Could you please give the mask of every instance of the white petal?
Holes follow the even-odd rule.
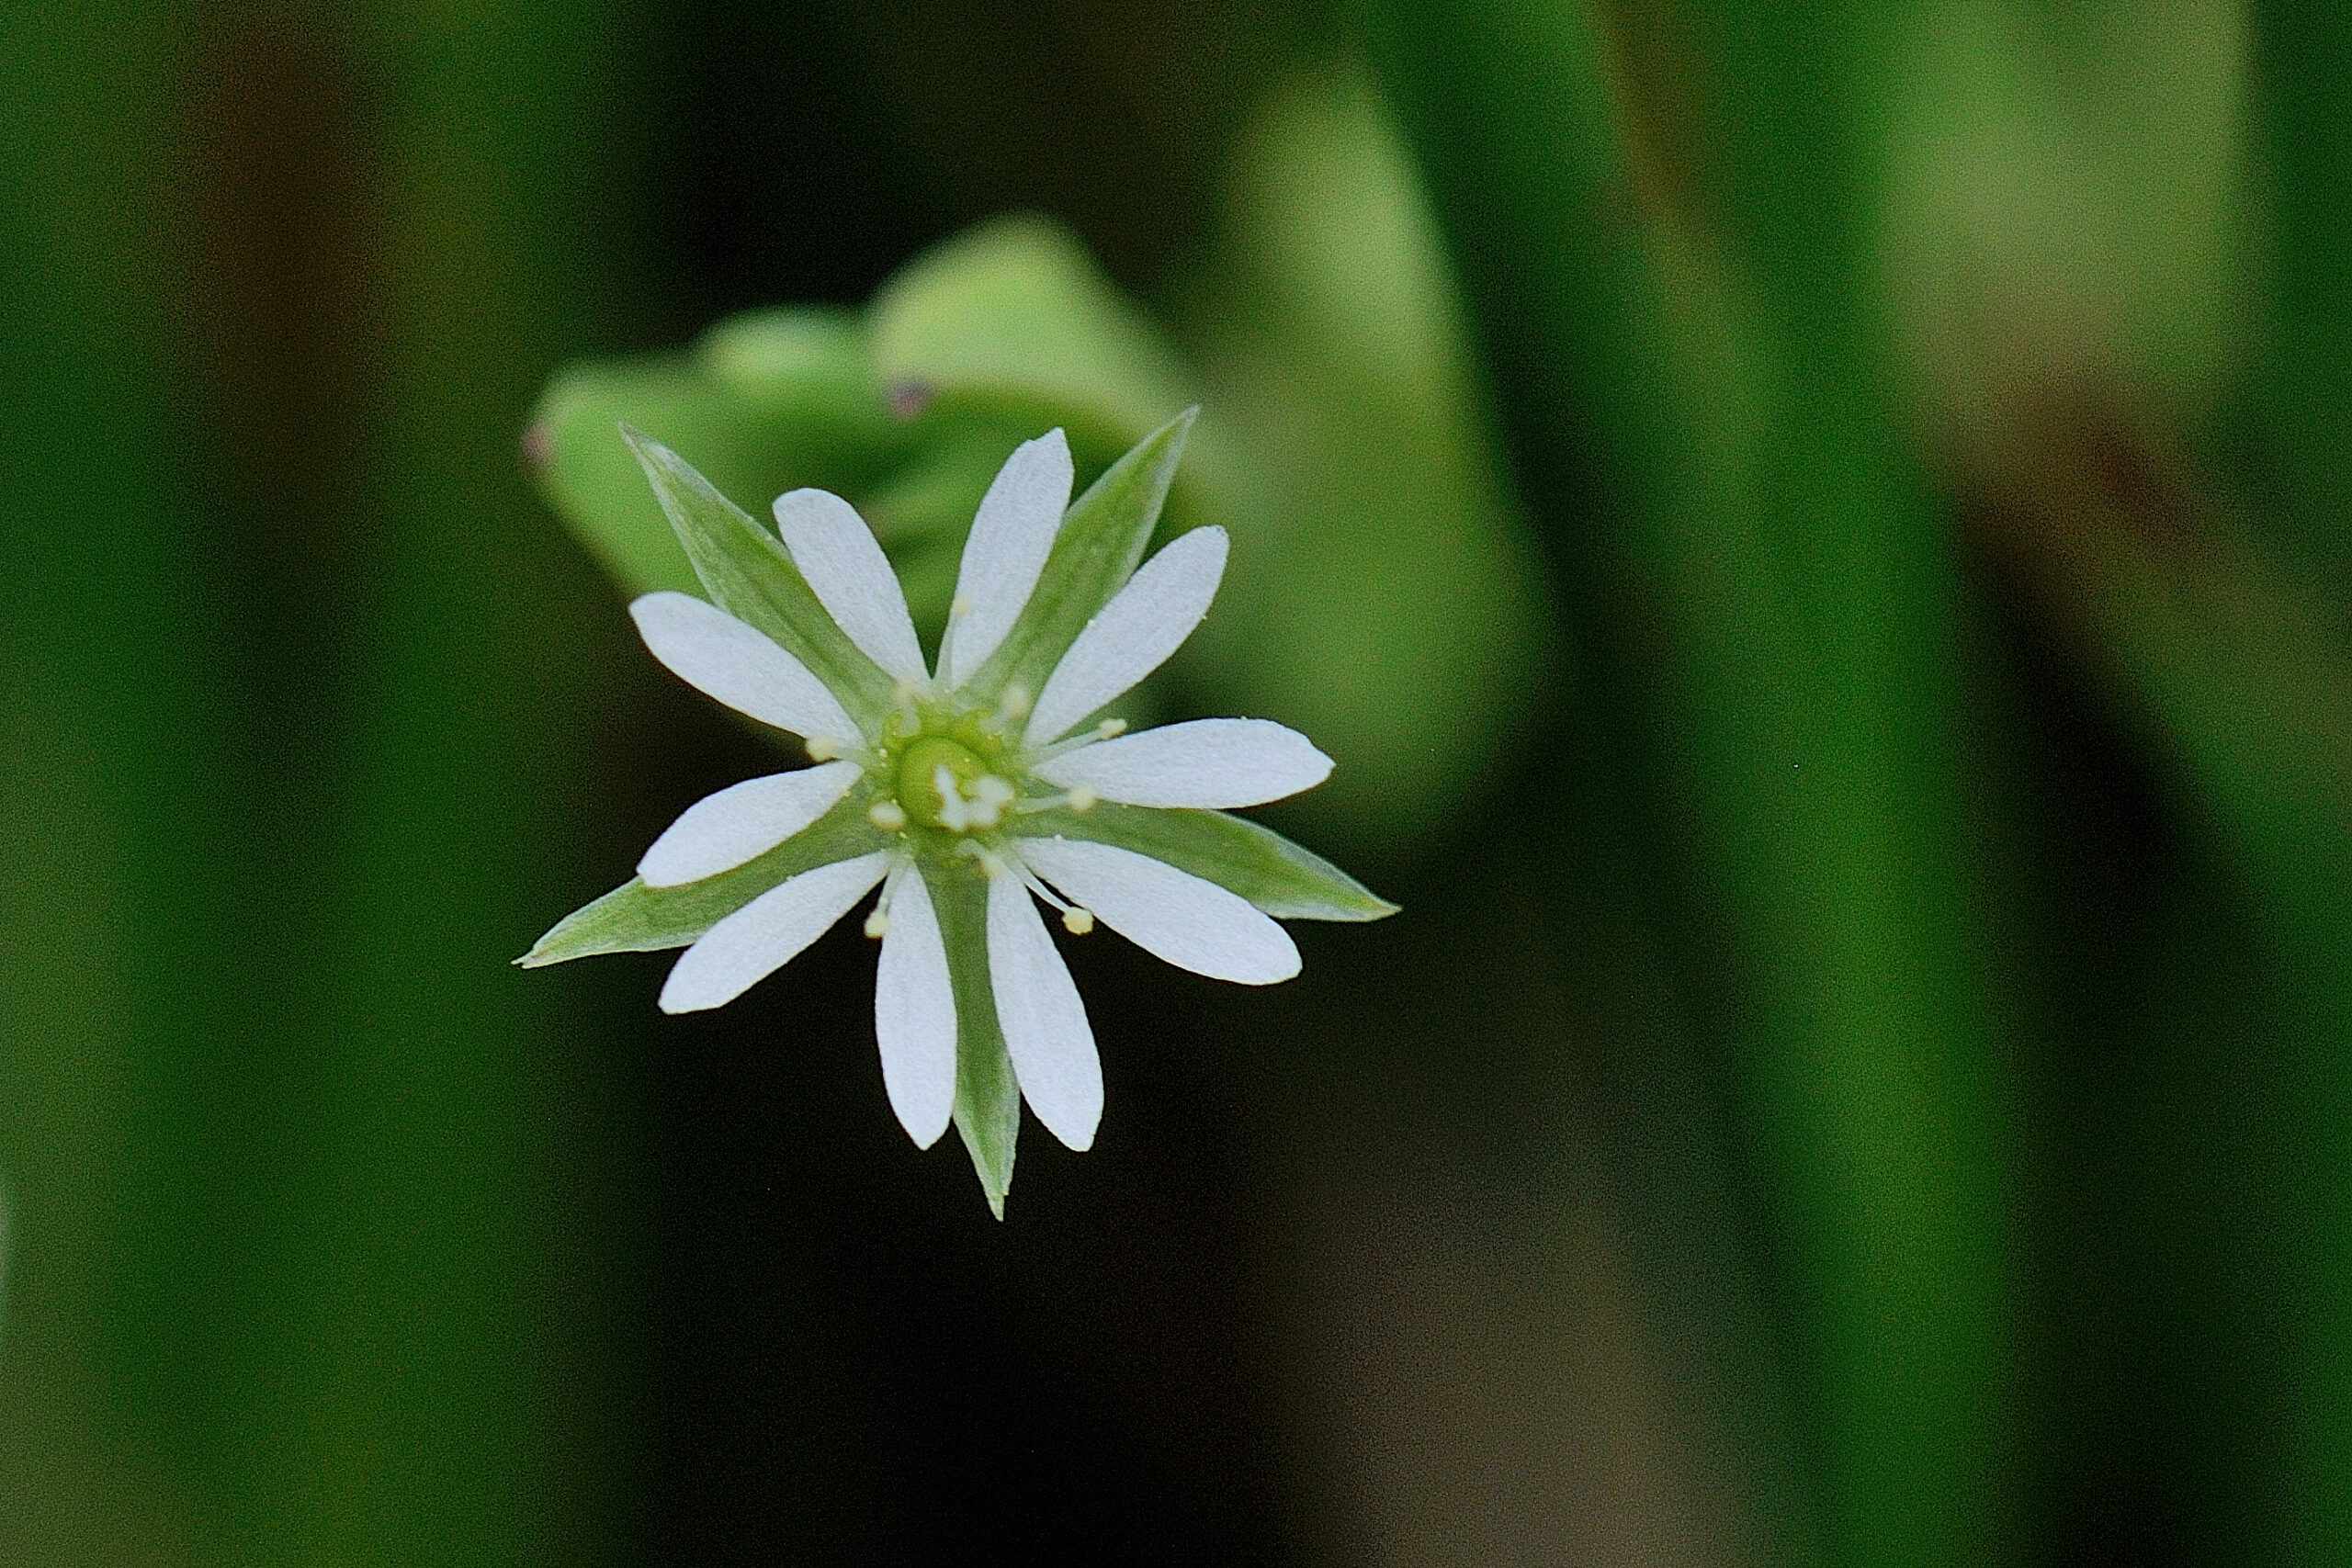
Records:
[[[1300,733],[1268,720],[1222,718],[1183,722],[1085,746],[1036,767],[1036,776],[1064,787],[1083,786],[1102,799],[1144,807],[1227,808],[1263,804],[1314,787],[1329,775],[1332,761]]]
[[[847,501],[821,489],[800,489],[777,497],[772,508],[783,542],[814,592],[850,640],[892,677],[918,682],[925,678],[923,660],[899,582],[872,531]]]
[[[978,510],[962,555],[956,597],[967,613],[954,617],[944,652],[943,678],[950,687],[961,685],[994,652],[1030,597],[1069,503],[1073,477],[1072,461],[1064,434],[1058,427],[1014,450],[992,482]]]
[[[889,852],[881,851],[820,867],[786,880],[714,924],[673,966],[658,1002],[664,1012],[678,1013],[717,1007],[732,999],[800,953],[881,880],[888,866]]]
[[[1030,839],[1015,841],[1015,851],[1035,871],[1123,935],[1168,963],[1211,977],[1251,985],[1272,984],[1295,976],[1302,966],[1294,942],[1280,926],[1240,897],[1218,886],[1132,851],[1086,840]]]
[[[748,862],[808,827],[834,805],[859,777],[861,769],[854,762],[836,761],[804,770],[748,780],[707,796],[682,814],[649,848],[636,870],[649,886],[664,887],[687,885]]]
[[[1041,1122],[1067,1146],[1080,1151],[1091,1146],[1103,1104],[1100,1062],[1081,999],[1024,884],[1016,875],[993,876],[989,886],[988,942],[990,979],[1000,1024],[1022,1092]]]
[[[928,1148],[944,1133],[951,1118],[956,1089],[957,1022],[950,974],[941,931],[921,873],[905,863],[893,875],[888,897],[888,918],[876,974],[876,1026],[886,1088],[893,1110],[918,1147]]]
[[[649,649],[669,669],[709,696],[752,717],[796,734],[851,742],[860,732],[831,691],[797,659],[761,632],[700,599],[668,591],[646,594],[631,604],[630,612]]]
[[[1057,666],[1037,698],[1024,733],[1025,743],[1037,746],[1057,738],[1083,717],[1122,694],[1159,667],[1191,635],[1207,611],[1221,581],[1229,542],[1223,528],[1206,525],[1184,533],[1149,559],[1087,625]]]

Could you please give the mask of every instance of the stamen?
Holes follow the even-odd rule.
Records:
[[[874,801],[867,809],[868,819],[877,828],[886,831],[896,832],[905,828],[908,818],[905,811],[900,803],[885,795]]]
[[[1019,868],[1019,873],[1026,888],[1045,903],[1059,911],[1063,927],[1075,935],[1086,935],[1093,929],[1095,919],[1091,911],[1065,900],[1024,865]]]
[[[810,736],[805,741],[807,753],[813,762],[821,763],[834,760],[842,754],[842,743],[831,738],[820,736]]]
[[[1014,803],[1011,808],[1016,816],[1025,816],[1063,808],[1081,812],[1091,808],[1098,799],[1092,789],[1080,785],[1066,791],[1040,796],[1026,797]]]
[[[958,593],[952,601],[950,610],[951,619],[959,619],[971,614],[975,606],[974,602],[970,595]]]
[[[1017,720],[1025,717],[1030,711],[1034,701],[1032,694],[1025,686],[1016,682],[1006,687],[1000,700],[999,712],[1007,720]]]
[[[1040,748],[1030,754],[1029,764],[1033,767],[1105,739],[1113,739],[1125,731],[1127,725],[1124,719],[1111,718],[1102,721],[1091,729]]]
[[[869,939],[879,940],[888,934],[890,924],[888,912],[897,888],[904,875],[913,874],[910,862],[901,859],[892,868],[886,879],[875,907],[864,921],[864,932]]]
[[[1053,908],[1066,915],[1073,907],[1051,889],[1040,879],[1024,866],[1020,873],[1024,885],[1032,893]]]

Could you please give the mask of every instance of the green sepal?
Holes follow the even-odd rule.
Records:
[[[927,866],[924,874],[946,952],[957,1019],[957,1084],[954,1117],[992,1212],[1000,1221],[1012,1181],[1022,1100],[996,1011],[989,976],[986,931],[989,885],[976,866],[950,865],[943,869]]]
[[[1397,912],[1399,907],[1377,896],[1332,863],[1257,823],[1219,811],[1140,807],[1102,802],[1081,813],[1064,809],[1036,814],[1022,823],[1023,837],[1060,837],[1101,842],[1139,852],[1227,888],[1272,917],[1357,922],[1379,919]]]
[[[625,423],[620,432],[636,454],[710,599],[723,610],[760,630],[801,660],[859,718],[888,709],[896,682],[844,635],[811,590],[780,541],[714,487],[673,450]]]
[[[865,816],[871,791],[855,788],[824,816],[774,849],[739,867],[681,886],[654,888],[636,878],[570,915],[545,934],[516,964],[536,967],[601,953],[661,950],[688,945],[720,919],[793,875],[886,847],[889,840]]]
[[[1068,510],[1031,598],[1005,637],[965,688],[986,702],[1017,682],[1034,697],[1088,622],[1134,572],[1157,525],[1199,410],[1188,408],[1144,438],[1109,468]]]

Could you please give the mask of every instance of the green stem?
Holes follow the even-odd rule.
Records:
[[[2133,717],[2154,729],[2201,819],[2220,829],[2226,874],[2254,894],[2255,934],[2267,961],[2253,987],[2262,1026],[2210,1043],[2218,1060],[2196,1091],[2209,1103],[2225,1103],[2232,1081],[2259,1085],[2261,1111],[2228,1137],[2195,1143],[2189,1186],[2203,1197],[2250,1190],[2251,1223],[2231,1239],[2251,1260],[2221,1271],[2219,1319],[2244,1315],[2256,1337],[2231,1375],[2271,1420],[2274,1381],[2284,1371],[2286,1464],[2218,1461],[2211,1467],[2231,1492],[2252,1492],[2267,1561],[2338,1562],[2352,1547],[2352,1106],[2342,1048],[2352,1033],[2352,663],[2323,600],[2261,540],[2194,491],[2154,482],[2125,490],[2144,510],[2120,502],[2098,455],[2085,456],[2060,412],[2039,422],[2051,450],[2037,469],[2024,468],[1994,541],[2119,687]]]
[[[1912,1567],[1997,1562],[2014,1544],[2003,1456],[2011,1448],[2008,1089],[1997,1064],[1965,857],[1957,581],[1947,538],[1894,441],[1867,344],[1876,340],[1865,261],[1876,62],[1859,48],[1871,17],[1761,8],[1717,17],[1697,56],[1725,112],[1704,127],[1722,161],[1678,192],[1689,234],[1721,226],[1724,254],[1641,231],[1590,24],[1576,8],[1525,0],[1442,0],[1374,7],[1389,77],[1420,151],[1496,365],[1526,479],[1566,579],[1588,584],[1583,610],[1636,634],[1615,593],[1656,606],[1668,643],[1650,687],[1659,716],[1620,710],[1619,724],[1666,726],[1663,789],[1695,815],[1692,872],[1713,897],[1682,909],[1683,931],[1726,923],[1720,975],[1690,976],[1737,1063],[1782,1284],[1816,1530],[1831,1561]]]
[[[2267,343],[2252,379],[2248,424],[2262,432],[2264,520],[2324,573],[2324,592],[2311,596],[2255,569],[2170,602],[2198,621],[2152,661],[2161,706],[2268,893],[2293,1021],[2287,1047],[2312,1127],[2293,1190],[2278,1196],[2309,1255],[2295,1266],[2283,1562],[2336,1563],[2352,1554],[2352,654],[2345,647],[2343,617],[2352,580],[2352,120],[2344,112],[2344,85],[2352,68],[2352,14],[2313,0],[2266,0],[2255,6],[2256,93],[2274,205]],[[2271,615],[2281,598],[2292,614]]]
[[[2266,512],[2325,572],[2340,598],[2352,578],[2352,120],[2343,113],[2343,87],[2352,65],[2352,15],[2324,0],[2264,0],[2253,9],[2258,144],[2267,155],[2272,226],[2266,342],[2251,387],[2266,483],[2277,492]]]
[[[221,975],[239,912],[224,876],[229,807],[220,618],[174,437],[174,275],[156,236],[169,233],[178,36],[172,6],[124,3],[0,10],[0,464],[9,492],[0,560],[0,1183],[6,1187],[6,1318],[0,1337],[0,1561],[64,1564],[161,1561],[187,1544],[182,1497],[201,1481],[229,1375],[222,1363],[238,1260],[194,1244],[182,1200],[218,1173],[219,1135],[189,1114],[223,1055]]]
[[[607,1393],[594,1348],[608,1332],[624,1210],[594,1197],[602,1172],[583,1136],[602,1065],[571,987],[507,964],[577,890],[565,829],[618,644],[604,593],[525,484],[515,441],[552,367],[597,340],[583,306],[610,274],[590,225],[612,199],[599,150],[609,145],[620,21],[598,0],[390,1],[364,10],[346,35],[380,89],[379,420],[372,431],[373,483],[352,505],[378,533],[356,618],[353,744],[338,836],[320,845],[339,893],[335,910],[285,963],[320,965],[321,1014],[304,1090],[314,1101],[294,1224],[301,1242],[249,1449],[249,1562],[563,1562],[599,1556],[600,1495],[627,1455],[597,1421]]]

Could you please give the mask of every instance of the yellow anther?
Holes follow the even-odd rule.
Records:
[[[1113,717],[1102,720],[1098,726],[1096,732],[1100,739],[1108,739],[1122,734],[1129,728],[1125,718]]]
[[[1072,934],[1082,936],[1090,933],[1094,927],[1095,918],[1091,911],[1080,907],[1073,906],[1063,911],[1061,919],[1065,929]]]
[[[1069,809],[1075,812],[1085,812],[1097,803],[1098,796],[1092,789],[1083,784],[1073,786],[1069,790],[1067,801]]]
[[[877,829],[893,832],[902,829],[907,824],[908,818],[904,808],[894,799],[884,797],[874,801],[867,809],[869,819]]]
[[[970,615],[975,607],[972,598],[967,594],[957,594],[951,603],[950,615],[952,618],[960,618]]]
[[[889,928],[888,917],[883,908],[878,906],[867,915],[864,924],[864,933],[870,939],[879,940],[886,935]]]
[[[806,739],[806,750],[812,761],[820,763],[833,760],[841,754],[841,744],[829,737],[812,736]]]
[[[1016,720],[1026,716],[1034,704],[1032,694],[1024,685],[1014,683],[1007,686],[1000,699],[999,711],[1005,718]]]

